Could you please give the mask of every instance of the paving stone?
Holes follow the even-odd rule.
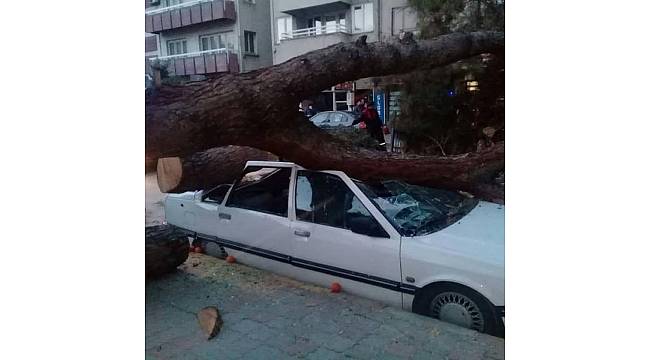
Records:
[[[330,294],[327,290],[287,279],[239,264],[232,266],[220,260],[191,253],[189,262],[200,261],[199,267],[181,266],[179,271],[146,284],[145,355],[146,359],[197,359],[201,360],[230,359],[277,359],[296,358],[319,359],[478,359],[499,360],[504,358],[503,340],[474,332],[419,315],[392,308],[380,303],[348,294]],[[209,305],[218,307],[224,320],[223,330],[213,339],[208,341],[201,333],[194,312]]]
[[[241,357],[248,360],[254,360],[283,359],[287,357],[286,354],[275,348],[262,344],[256,348],[246,353],[246,354]]]
[[[273,337],[276,332],[276,331],[261,324],[257,327],[253,329],[255,330],[248,332],[247,336],[252,340],[259,342],[262,342],[272,337]]]
[[[282,349],[284,352],[291,356],[300,356],[305,355],[319,348],[319,344],[313,341],[307,337],[296,337],[294,343]]]
[[[337,335],[333,335],[328,337],[327,337],[323,343],[324,347],[332,350],[338,352],[342,352],[352,347],[356,343],[349,338]]]
[[[239,332],[243,334],[247,334],[254,331],[262,326],[260,323],[252,320],[246,319],[245,319],[229,326],[235,331]]]
[[[398,358],[403,359],[408,359],[412,357],[416,353],[418,349],[414,344],[405,343],[398,340],[396,341],[391,341],[384,347],[383,351],[388,354],[390,354]]]
[[[344,359],[345,357],[343,354],[323,348],[320,348],[315,351],[311,353],[306,356],[306,359],[311,360],[327,360]]]

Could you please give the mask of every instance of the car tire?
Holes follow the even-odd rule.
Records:
[[[225,259],[228,255],[225,249],[220,245],[216,243],[211,241],[206,241],[201,239],[197,239],[191,244],[194,246],[201,246],[205,254],[211,256],[216,257],[221,259]]]
[[[417,293],[413,303],[413,312],[438,319],[444,321],[454,323],[460,326],[472,329],[495,336],[504,337],[504,325],[495,307],[484,297],[474,290],[462,285],[451,283],[439,283],[425,287]]]

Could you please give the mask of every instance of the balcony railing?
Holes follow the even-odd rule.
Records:
[[[220,49],[215,49],[196,52],[179,54],[164,56],[154,57],[154,59],[161,61],[170,60],[174,59],[189,58],[203,55],[208,54],[224,54],[228,52],[228,48],[218,48]]]
[[[149,33],[159,33],[164,31],[206,22],[218,20],[236,20],[235,7],[234,1],[230,0],[196,0],[163,8],[151,10],[145,12],[145,31]]]
[[[239,73],[239,65],[237,55],[231,51],[225,48],[218,49],[173,55],[151,58],[150,61],[155,67],[166,68],[169,76],[192,75],[226,72]]]
[[[337,33],[350,34],[350,31],[345,25],[336,23],[338,24],[333,24],[316,27],[297,29],[287,33],[280,33],[280,40],[287,40],[291,39],[307,37],[330,34]]]
[[[147,15],[151,15],[163,13],[170,10],[178,9],[191,6],[194,5],[207,2],[213,2],[213,0],[193,0],[195,1],[184,2],[174,5],[166,7],[154,9],[153,10],[145,11],[146,16]]]

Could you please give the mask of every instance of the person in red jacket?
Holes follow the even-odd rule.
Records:
[[[366,124],[366,128],[370,136],[376,139],[380,144],[380,146],[385,146],[385,141],[382,130],[382,125],[377,111],[374,107],[374,103],[372,102],[368,102],[366,108],[362,112],[360,120]]]

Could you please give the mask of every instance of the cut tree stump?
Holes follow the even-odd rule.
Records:
[[[145,228],[145,267],[146,277],[155,277],[175,270],[176,268],[187,260],[189,253],[189,242],[186,235],[176,230],[173,226],[167,225],[158,225]]]
[[[160,190],[164,193],[176,193],[195,190],[206,190],[221,184],[233,183],[242,172],[247,161],[252,160],[278,160],[278,157],[268,152],[245,146],[224,146],[197,153],[185,158],[174,157],[158,159],[157,168],[157,179]]]

